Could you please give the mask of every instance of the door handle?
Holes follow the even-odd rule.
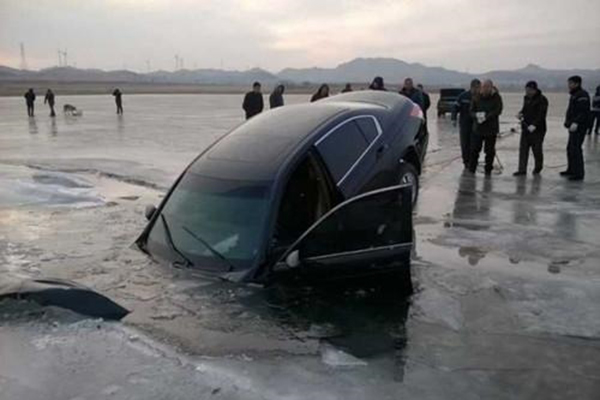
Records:
[[[381,146],[376,150],[376,157],[379,158],[383,155],[388,148],[389,146],[386,144],[385,144]]]

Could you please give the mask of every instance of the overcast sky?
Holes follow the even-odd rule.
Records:
[[[404,60],[472,72],[501,68],[513,69],[532,63],[553,68],[600,68],[600,0],[257,0],[0,0],[0,65],[20,66],[19,43],[24,42],[27,62],[30,70],[58,65],[57,48],[67,49],[69,65],[86,68],[146,70],[149,61],[151,69],[175,69],[175,53],[183,57],[186,68],[211,68],[242,69],[260,67],[275,72],[285,67],[331,67],[357,57],[394,57]]]

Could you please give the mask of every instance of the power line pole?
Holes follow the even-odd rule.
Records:
[[[179,55],[176,54],[175,57],[175,70],[176,72],[179,68],[179,61],[180,63]]]
[[[21,59],[20,64],[20,69],[22,70],[26,70],[28,69],[25,52],[25,48],[23,42],[21,42],[20,45],[20,55]]]

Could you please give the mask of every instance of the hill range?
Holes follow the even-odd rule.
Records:
[[[166,71],[162,70],[145,73],[122,70],[105,71],[98,69],[82,69],[71,67],[52,67],[37,71],[23,70],[0,66],[0,85],[21,84],[41,82],[73,83],[140,84],[173,85],[181,86],[194,85],[248,86],[252,81],[260,81],[268,87],[280,82],[294,87],[311,86],[322,83],[341,84],[348,82],[365,84],[371,81],[374,76],[382,76],[388,84],[396,86],[407,76],[430,87],[455,86],[466,86],[472,78],[491,78],[499,87],[521,87],[529,80],[537,80],[541,86],[550,89],[564,89],[569,75],[581,75],[589,88],[600,84],[600,69],[590,70],[582,69],[562,70],[548,69],[532,64],[520,69],[491,71],[480,74],[474,74],[437,67],[428,66],[418,63],[408,63],[394,58],[358,58],[331,68],[286,68],[276,73],[257,68],[241,71],[213,69],[183,69],[175,71]]]

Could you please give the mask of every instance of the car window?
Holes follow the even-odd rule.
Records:
[[[363,135],[369,144],[374,141],[378,135],[378,129],[373,119],[371,118],[360,118],[355,120],[363,134]]]
[[[317,144],[317,148],[335,181],[339,182],[359,158],[366,149],[369,143],[354,120],[339,127],[323,139]]]

